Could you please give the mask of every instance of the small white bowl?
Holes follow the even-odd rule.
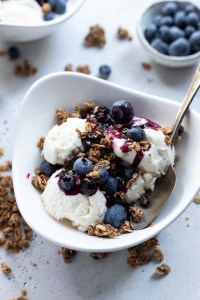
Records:
[[[130,102],[133,106],[137,115],[143,116],[153,120],[163,125],[171,125],[179,107],[179,103],[160,98],[125,88],[91,76],[75,73],[63,72],[53,74],[46,76],[34,83],[25,96],[19,114],[15,134],[15,139],[13,157],[13,173],[14,187],[18,206],[21,213],[24,218],[34,231],[52,242],[65,247],[82,251],[98,251],[103,252],[120,250],[140,243],[156,235],[178,217],[190,203],[199,190],[200,184],[199,176],[200,164],[199,154],[200,152],[200,139],[198,139],[198,131],[200,127],[200,116],[196,111],[190,110],[184,121],[185,132],[182,139],[176,146],[176,152],[180,159],[176,166],[177,182],[175,189],[168,202],[154,222],[154,226],[110,239],[95,237],[79,231],[68,223],[58,222],[45,212],[38,191],[31,185],[31,179],[34,174],[34,168],[39,165],[42,160],[40,152],[36,145],[41,136],[45,136],[54,123],[55,113],[56,108],[64,108],[73,110],[76,105],[84,102],[89,99],[93,99],[98,104],[107,106],[111,106],[114,101],[121,99],[125,99]],[[30,173],[29,179],[25,176]]]
[[[37,25],[14,25],[6,23],[1,23],[0,21],[0,37],[2,41],[11,42],[28,42],[40,39],[45,37],[49,35],[55,31],[61,24],[71,17],[74,13],[78,11],[78,10],[84,2],[86,0],[68,0],[67,4],[67,8],[66,12],[62,15],[56,15],[55,19],[51,21],[44,21],[44,22]]]
[[[186,56],[180,57],[171,56],[165,55],[159,52],[151,46],[144,36],[144,32],[147,27],[152,21],[154,16],[161,13],[161,10],[165,3],[170,2],[168,1],[160,1],[153,4],[146,8],[144,12],[143,12],[137,25],[137,32],[139,39],[144,47],[144,48],[150,57],[157,63],[164,66],[172,68],[180,68],[190,66],[195,64],[199,62],[200,58],[200,51],[194,54]],[[183,7],[187,4],[193,4],[199,11],[200,13],[200,8],[195,4],[191,2],[181,1],[176,1],[179,5],[181,9]]]

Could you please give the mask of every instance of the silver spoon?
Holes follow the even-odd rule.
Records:
[[[173,191],[176,184],[176,175],[174,169],[172,165],[170,165],[165,175],[161,177],[156,180],[155,189],[151,192],[150,196],[150,200],[151,204],[149,208],[144,208],[144,216],[140,222],[136,223],[131,219],[131,224],[132,228],[136,230],[140,230],[148,226],[155,218],[159,213],[168,200]],[[200,87],[200,64],[199,64],[192,81],[182,103],[175,118],[172,128],[172,133],[170,141],[172,146],[174,145],[181,123],[187,111],[197,92]]]

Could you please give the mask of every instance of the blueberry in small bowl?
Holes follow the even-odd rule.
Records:
[[[139,38],[144,47],[152,59],[159,64],[173,68],[186,67],[192,65],[198,62],[200,58],[200,8],[196,5],[189,2],[177,1],[161,1],[155,3],[147,8],[142,15],[137,29]]]

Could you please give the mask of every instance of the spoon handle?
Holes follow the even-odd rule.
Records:
[[[173,131],[171,136],[171,140],[170,140],[172,145],[174,144],[176,137],[182,121],[187,111],[197,92],[200,87],[200,64],[199,64],[196,71],[193,79],[190,85],[183,101],[179,109],[175,119],[174,123],[172,127]]]

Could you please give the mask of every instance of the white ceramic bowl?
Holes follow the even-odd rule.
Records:
[[[165,55],[159,52],[151,46],[144,36],[144,32],[147,27],[152,21],[154,16],[161,13],[161,10],[164,4],[170,1],[159,1],[147,7],[140,17],[140,19],[137,25],[137,33],[140,41],[146,51],[151,58],[153,60],[157,63],[164,66],[172,68],[180,68],[190,66],[200,61],[200,51],[194,54],[188,56],[178,57]],[[175,1],[179,4],[180,8],[184,7],[187,4],[192,3],[198,9],[200,14],[200,8],[195,4],[191,2],[181,1]]]
[[[148,228],[128,234],[124,234],[113,239],[108,239],[91,236],[79,231],[67,223],[62,223],[55,220],[45,212],[38,191],[31,185],[31,178],[34,174],[34,168],[39,165],[42,160],[40,153],[36,145],[41,136],[45,136],[54,123],[55,112],[56,108],[65,108],[71,110],[77,105],[89,99],[93,99],[98,104],[109,106],[115,101],[119,99],[125,99],[133,104],[136,114],[149,118],[163,125],[171,125],[179,107],[178,103],[168,100],[145,94],[119,86],[97,78],[75,73],[62,72],[53,74],[46,76],[34,83],[25,96],[20,109],[15,135],[14,151],[13,156],[13,171],[14,187],[18,206],[22,215],[32,229],[45,238],[59,245],[82,251],[114,251],[136,245],[156,235],[178,217],[190,203],[199,190],[200,184],[199,178],[200,162],[199,156],[200,150],[200,139],[197,138],[200,125],[200,115],[195,111],[190,110],[184,121],[185,131],[182,140],[178,143],[176,151],[180,158],[176,167],[177,179],[177,184],[173,193],[166,205],[156,219],[153,227]],[[25,177],[30,172],[30,179]]]
[[[86,0],[68,0],[67,5],[67,11],[62,15],[57,15],[54,20],[50,21],[43,21],[45,22],[38,24],[40,25],[14,25],[6,23],[0,23],[0,39],[7,42],[27,42],[37,40],[45,37],[54,32],[60,25],[61,24],[71,17],[81,6],[84,2]]]

